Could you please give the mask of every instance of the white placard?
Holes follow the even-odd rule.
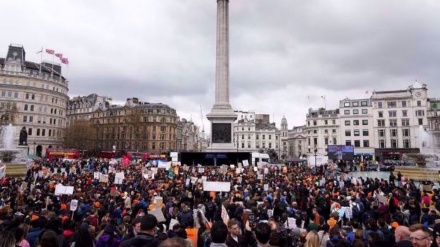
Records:
[[[234,163],[233,165],[232,163],[230,166],[231,169],[234,169],[235,167]]]
[[[99,182],[107,183],[108,181],[108,175],[106,174],[101,174],[99,180]]]
[[[269,169],[267,168],[268,167],[264,168],[264,174],[268,174],[269,173]]]
[[[168,170],[170,169],[171,165],[172,162],[168,162],[160,161],[159,160],[157,168],[160,168]]]
[[[231,183],[229,182],[216,182],[204,181],[203,183],[203,187],[204,191],[209,191],[224,192],[228,192],[230,191]]]
[[[70,203],[70,210],[72,211],[76,211],[78,204],[78,200],[72,199]]]
[[[100,172],[94,172],[94,179],[99,179],[101,174]]]
[[[288,217],[288,219],[286,223],[284,223],[288,225],[286,227],[290,229],[292,229],[296,228],[296,219],[292,217]]]
[[[120,172],[115,174],[115,179],[114,183],[117,184],[122,184],[124,177],[125,179],[124,172]]]
[[[268,217],[271,218],[273,215],[273,211],[275,210],[271,209],[268,209],[267,212]]]
[[[258,167],[253,167],[254,172],[257,172],[258,171]]]
[[[157,208],[155,209],[147,212],[150,214],[155,216],[158,222],[166,221],[166,220],[161,209],[159,208]]]
[[[380,202],[384,204],[387,204],[388,199],[386,199],[388,198],[380,194],[378,194],[377,197],[379,201]]]
[[[192,185],[193,184],[195,184],[198,178],[196,177],[190,177]]]
[[[242,160],[243,165],[244,167],[248,167],[249,165],[249,164],[248,160]]]
[[[352,217],[352,208],[350,207],[343,207],[345,211],[345,214],[346,218],[351,219]]]
[[[6,175],[6,165],[2,165],[0,168],[0,178],[4,178]]]
[[[264,191],[268,191],[269,187],[268,184],[264,184]]]
[[[172,160],[172,162],[178,162],[178,152],[170,152],[170,156]]]
[[[257,179],[262,180],[263,178],[263,174],[259,174],[261,173],[257,174]]]
[[[54,195],[58,195],[67,194],[69,195],[73,194],[74,187],[72,186],[64,186],[61,184],[57,184],[55,188],[55,192]]]
[[[207,181],[207,176],[203,176],[201,177],[202,181]]]
[[[204,173],[204,168],[202,167],[200,168],[198,168],[198,173]]]

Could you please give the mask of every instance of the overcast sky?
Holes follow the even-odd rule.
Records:
[[[405,89],[416,81],[427,84],[430,97],[440,98],[440,1],[436,0],[230,0],[230,100],[234,109],[269,114],[279,127],[282,116],[286,116],[290,127],[305,124],[305,115],[309,107],[316,108],[325,106],[321,96],[325,94],[327,108],[337,108],[339,99],[369,97],[372,91]],[[69,66],[63,66],[64,74],[70,82],[69,96],[83,96],[93,93],[111,96],[115,102],[123,103],[127,97],[138,97],[141,101],[165,103],[176,109],[180,117],[193,120],[196,124],[201,125],[201,105],[205,130],[209,132],[209,122],[205,116],[211,109],[214,102],[215,60],[216,0],[49,0],[31,0],[27,1],[3,1],[0,28],[0,57],[5,57],[10,43],[20,44],[25,47],[28,61],[40,62],[40,56],[35,53],[43,47],[63,53],[70,61]],[[42,60],[51,60],[47,53]]]

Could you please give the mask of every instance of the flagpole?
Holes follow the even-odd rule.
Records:
[[[53,74],[54,64],[54,60],[55,54],[54,56],[55,52],[53,52],[52,57],[52,59],[53,57],[52,62],[51,77],[53,78]]]
[[[42,70],[42,66],[43,52],[43,48],[42,46],[40,53],[40,60],[39,73],[40,77],[41,76]]]

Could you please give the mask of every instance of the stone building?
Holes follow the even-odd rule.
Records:
[[[322,156],[327,155],[327,145],[341,145],[340,132],[340,124],[339,109],[332,110],[328,110],[321,108],[317,110],[310,109],[306,116],[306,125],[304,128],[306,139],[307,155],[310,156],[317,155]]]
[[[72,123],[78,120],[89,120],[92,116],[93,112],[99,109],[104,110],[108,109],[112,103],[111,97],[102,96],[95,94],[91,94],[87,96],[80,96],[74,97],[68,101],[67,108],[67,115],[66,113],[67,121],[66,126],[68,127]]]
[[[114,149],[119,150],[146,152],[154,154],[158,154],[172,150],[176,150],[178,117],[175,110],[167,105],[160,103],[155,103],[141,102],[136,98],[128,98],[124,106],[118,106],[114,105],[104,109],[99,109],[93,112],[91,119],[92,124],[96,131],[96,148],[103,150],[110,150]]]
[[[19,134],[20,130],[25,127],[28,135],[27,142],[29,149],[28,153],[33,155],[44,156],[46,149],[50,147],[63,146],[63,137],[66,124],[66,107],[68,99],[68,92],[69,88],[68,81],[62,74],[62,69],[61,65],[47,62],[35,63],[26,60],[26,53],[24,47],[20,45],[10,44],[5,58],[0,58],[0,102],[1,112],[13,112],[10,117],[2,113],[2,124],[10,123],[16,127],[14,142],[18,144]]]
[[[305,129],[305,125],[301,126],[296,126],[292,128],[292,129],[288,131],[288,136],[287,140],[288,144],[288,149],[287,158],[295,158],[293,157],[304,158],[306,154],[307,152],[308,154],[308,147],[306,133]]]

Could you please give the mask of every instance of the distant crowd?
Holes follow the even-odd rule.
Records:
[[[144,162],[135,162],[128,165],[123,165],[112,160],[88,159],[71,162],[40,160],[33,163],[25,178],[3,177],[0,181],[0,247],[20,246],[25,247],[97,247],[140,246],[159,247],[265,247],[273,246],[286,247],[314,247],[351,246],[355,247],[398,246],[437,247],[440,243],[440,194],[434,185],[418,185],[399,174],[390,173],[389,179],[365,177],[351,177],[349,173],[340,173],[331,165],[315,170],[305,166],[261,165],[256,167],[230,166],[209,167],[174,165],[159,166]],[[60,192],[59,187],[74,189]],[[218,189],[228,182],[228,189]],[[213,182],[208,189],[206,182]]]

